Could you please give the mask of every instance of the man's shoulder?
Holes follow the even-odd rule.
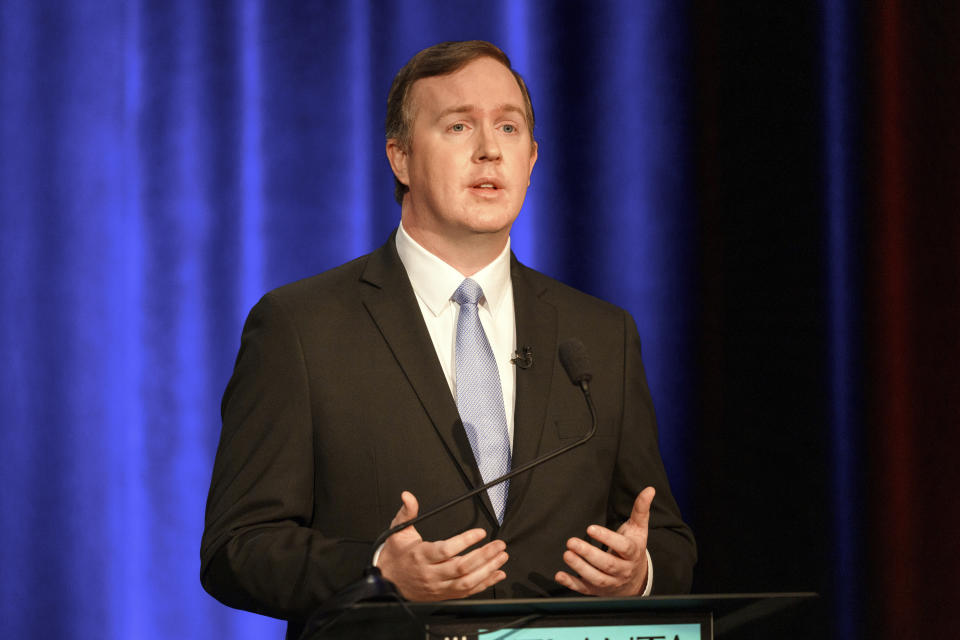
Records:
[[[521,264],[517,262],[518,274],[523,277],[538,297],[548,303],[557,307],[559,311],[566,311],[598,317],[605,317],[622,321],[623,316],[626,312],[621,308],[609,302],[569,285],[546,274]]]
[[[372,254],[367,254],[346,263],[315,275],[291,282],[275,288],[265,293],[255,307],[255,311],[268,314],[278,313],[289,318],[297,325],[317,325],[318,323],[343,321],[352,317],[362,309],[362,290],[364,286],[364,274]]]
[[[277,287],[267,292],[266,296],[281,302],[288,303],[306,299],[313,299],[319,296],[337,295],[341,292],[350,290],[360,281],[371,254],[366,254],[343,264],[314,275],[297,280]]]

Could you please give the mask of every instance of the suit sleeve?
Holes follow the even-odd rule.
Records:
[[[226,605],[289,620],[306,619],[314,608],[338,589],[359,576],[369,559],[369,543],[327,537],[311,527],[314,504],[314,477],[313,428],[308,370],[296,328],[279,302],[268,294],[253,308],[244,327],[234,372],[225,392],[222,405],[222,427],[206,509],[205,528],[201,545],[201,581],[206,591]]]
[[[620,443],[610,504],[610,524],[615,528],[628,518],[637,494],[647,486],[656,488],[656,496],[652,504],[649,529],[648,548],[654,569],[653,595],[689,593],[692,582],[692,573],[697,555],[693,533],[681,518],[679,508],[672,494],[660,454],[654,410],[641,357],[640,341],[633,318],[623,311],[625,337],[623,414]]]

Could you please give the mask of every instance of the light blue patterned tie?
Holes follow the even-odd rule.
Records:
[[[485,483],[508,472],[511,464],[511,452],[500,379],[496,362],[478,315],[478,302],[483,296],[482,288],[473,280],[467,277],[461,284],[451,298],[460,305],[456,341],[456,395],[458,410],[484,482]],[[495,510],[498,522],[502,523],[507,498],[509,480],[488,489],[488,495]]]

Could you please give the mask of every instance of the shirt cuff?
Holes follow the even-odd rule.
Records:
[[[654,575],[654,570],[651,557],[648,550],[645,552],[646,556],[648,571],[645,589],[641,595],[643,597],[649,596],[652,592],[652,588]]]

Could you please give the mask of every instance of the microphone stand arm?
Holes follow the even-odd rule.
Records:
[[[596,431],[598,424],[596,412],[589,389],[589,380],[582,380],[578,385],[583,393],[591,415],[592,424],[590,430],[580,439],[513,469],[507,473],[427,511],[417,516],[390,528],[384,532],[374,541],[372,548],[374,552],[392,535],[408,527],[416,524],[448,508],[531,469],[551,459],[583,444],[592,438]]]

